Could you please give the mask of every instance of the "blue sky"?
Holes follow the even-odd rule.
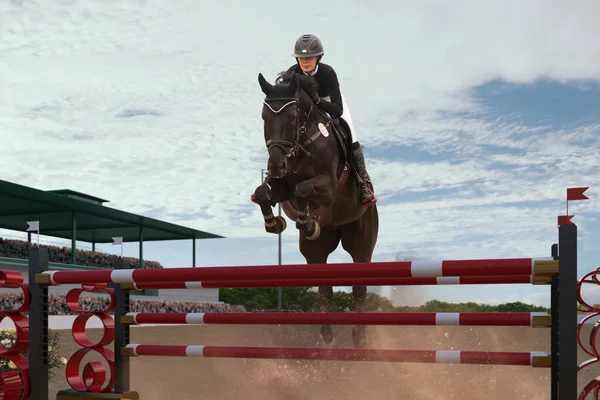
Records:
[[[260,115],[262,96],[256,78],[260,71],[270,80],[294,62],[290,55],[296,37],[309,31],[320,35],[326,48],[325,60],[337,70],[378,196],[381,228],[374,260],[387,262],[407,253],[419,259],[441,259],[546,256],[557,237],[556,216],[565,212],[565,188],[590,185],[588,201],[571,204],[580,230],[580,274],[598,266],[600,157],[600,54],[594,46],[600,27],[592,16],[600,13],[600,3],[585,0],[574,7],[565,2],[471,1],[450,4],[428,1],[367,3],[331,1],[312,10],[299,3],[269,0],[250,5],[240,0],[228,0],[208,5],[185,0],[167,8],[159,0],[108,2],[97,0],[69,3],[38,0],[3,2],[0,6],[0,126],[2,179],[41,189],[68,188],[111,200],[109,206],[221,234],[229,238],[197,243],[198,264],[203,266],[272,264],[277,262],[277,237],[265,234],[259,209],[248,200],[266,163]],[[419,304],[428,300],[548,303],[547,288],[524,286],[428,287],[383,289],[398,304]],[[146,244],[145,258],[157,260],[167,267],[191,265],[191,242]],[[297,233],[289,223],[283,238],[283,263],[304,263],[297,249]],[[349,257],[339,248],[329,262],[349,262]],[[137,244],[125,245],[125,254],[137,256]],[[100,246],[103,251],[119,253],[116,247]],[[347,23],[360,16],[360,24]]]

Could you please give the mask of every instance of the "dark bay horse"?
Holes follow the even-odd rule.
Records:
[[[304,89],[317,84],[312,78],[298,74],[291,74],[273,86],[259,73],[258,81],[265,96],[262,112],[265,142],[268,150],[268,175],[264,183],[257,188],[250,199],[261,207],[267,232],[277,234],[287,228],[284,217],[274,217],[272,208],[279,202],[287,217],[294,221],[299,232],[299,250],[309,264],[326,263],[329,255],[336,250],[340,242],[355,262],[370,262],[377,239],[379,226],[377,206],[373,204],[366,208],[359,205],[358,196],[359,187],[348,162],[351,156],[342,150],[351,151],[351,145],[342,146],[334,131],[334,125],[330,117],[315,106]],[[333,303],[333,287],[319,287],[320,305],[322,313],[330,311]],[[367,290],[366,286],[353,286],[354,311],[360,312],[364,311]],[[354,326],[352,333],[355,348],[363,348],[366,344],[365,326]],[[331,325],[322,325],[320,332],[322,346],[333,347],[335,343]]]

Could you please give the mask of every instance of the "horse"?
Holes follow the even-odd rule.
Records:
[[[308,264],[326,264],[330,254],[336,250],[340,242],[354,262],[370,262],[377,240],[379,223],[376,203],[362,208],[358,200],[360,188],[358,178],[351,171],[349,160],[352,147],[348,125],[342,126],[344,121],[332,119],[328,114],[318,109],[304,90],[318,84],[310,77],[294,73],[282,76],[273,84],[269,83],[260,72],[258,78],[260,87],[265,96],[262,109],[262,118],[264,122],[264,138],[268,154],[267,177],[251,196],[251,200],[260,206],[266,231],[275,234],[283,232],[287,225],[285,218],[273,215],[273,207],[279,204],[287,217],[296,223],[299,234],[299,249]],[[333,305],[333,287],[319,287],[320,312],[329,312]],[[354,312],[364,312],[367,290],[367,286],[353,286]],[[319,334],[322,347],[336,347],[336,342],[331,325],[322,325]],[[367,342],[365,325],[353,326],[352,335],[355,348],[364,348]]]

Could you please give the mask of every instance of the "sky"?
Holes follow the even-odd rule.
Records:
[[[7,0],[0,3],[0,179],[44,190],[67,188],[110,200],[107,206],[226,236],[197,242],[197,266],[277,264],[278,237],[265,232],[259,208],[248,200],[257,186],[267,159],[261,116],[263,95],[256,79],[260,72],[270,81],[295,62],[291,55],[296,38],[305,33],[317,33],[325,46],[324,62],[334,67],[349,105],[378,199],[380,230],[373,260],[546,257],[557,240],[556,216],[565,214],[566,188],[588,186],[588,200],[569,204],[579,234],[579,277],[600,264],[600,166],[600,51],[599,1],[517,1],[331,1],[315,4],[277,0],[246,1],[72,0]],[[393,299],[396,305],[417,305],[432,299],[497,303],[519,301],[548,306],[548,286],[466,286],[370,288]],[[191,241],[145,244],[143,256],[169,267],[192,266]],[[291,222],[282,236],[282,263],[305,263],[298,249],[298,234]],[[331,263],[352,261],[341,247],[328,258]],[[124,245],[125,255],[138,256],[137,243]],[[117,246],[99,245],[99,250],[119,254]],[[600,290],[592,289],[591,300],[600,301]],[[21,237],[17,232],[1,231],[2,236]],[[42,242],[67,243],[42,236]]]

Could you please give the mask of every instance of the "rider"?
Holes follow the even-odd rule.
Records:
[[[303,73],[314,78],[319,86],[318,93],[309,93],[314,103],[333,117],[342,118],[350,128],[353,145],[353,153],[352,164],[364,183],[360,192],[360,202],[361,206],[367,206],[378,201],[373,192],[371,179],[366,169],[362,148],[357,139],[352,125],[352,121],[349,110],[344,97],[341,92],[336,72],[331,66],[321,62],[324,52],[323,44],[317,36],[310,34],[305,34],[298,38],[295,44],[293,55],[298,62],[288,69],[289,72]]]

